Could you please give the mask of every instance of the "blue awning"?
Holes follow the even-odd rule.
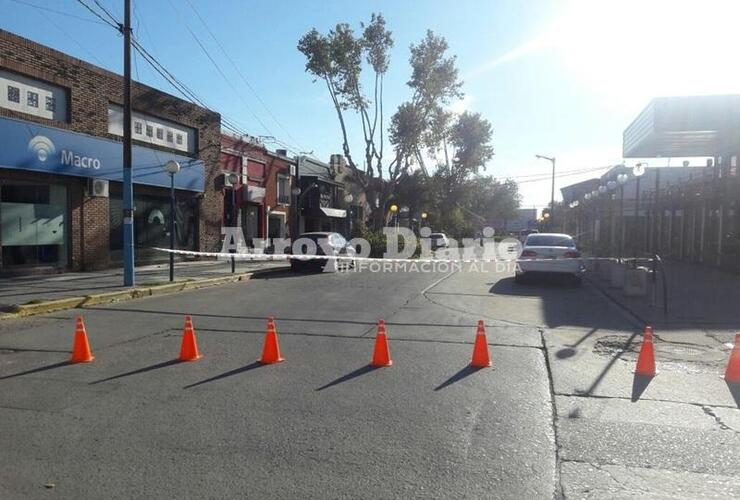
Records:
[[[122,161],[123,148],[121,142],[39,125],[34,123],[6,118],[0,118],[0,135],[2,142],[0,149],[0,168],[24,170],[71,176],[99,178],[114,181],[122,181],[123,172]],[[170,187],[170,177],[163,167],[170,159],[180,163],[182,169],[174,178],[176,188],[200,192],[204,191],[204,165],[202,161],[180,155],[133,145],[132,157],[133,182],[137,184],[166,187]]]

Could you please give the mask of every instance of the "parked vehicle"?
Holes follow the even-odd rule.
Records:
[[[562,275],[571,277],[576,284],[580,284],[585,268],[579,251],[574,240],[570,235],[557,233],[539,233],[527,235],[521,254],[517,262],[517,269],[515,277],[516,282],[521,283],[528,277],[533,277],[537,275]]]
[[[430,233],[431,246],[431,250],[435,250],[443,248],[449,248],[449,239],[445,233]]]
[[[315,244],[315,253],[309,249],[304,249],[306,255],[320,255],[347,256],[352,257],[356,256],[356,251],[341,234],[334,232],[308,232],[300,235],[297,240],[304,239],[311,241]],[[334,272],[345,266],[351,268],[354,264],[354,260],[322,259],[313,258],[307,259],[302,259],[297,256],[290,259],[291,270],[295,272],[305,270],[318,270],[322,269]],[[332,252],[327,255],[327,251]]]
[[[530,234],[535,234],[540,232],[536,229],[524,229],[520,231],[519,232],[518,237],[521,242],[523,243]]]

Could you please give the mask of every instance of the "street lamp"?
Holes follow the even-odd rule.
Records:
[[[397,211],[398,213],[398,207],[396,204],[392,204],[389,208],[390,210],[394,215],[396,232],[396,236],[398,233],[398,216]]]
[[[236,185],[239,179],[237,175],[233,172],[228,174],[228,179],[231,185],[231,219],[232,227],[236,227],[237,223],[236,206]],[[232,274],[235,273],[235,258],[232,254],[231,261],[231,270]],[[235,250],[231,248],[231,253],[235,253]]]
[[[417,230],[418,233],[421,234],[420,231],[422,227],[426,227],[426,221],[428,217],[428,213],[426,212],[421,212],[420,215],[420,222],[418,223]]]
[[[176,222],[175,203],[174,176],[181,170],[181,166],[177,161],[171,160],[165,164],[165,169],[170,176],[170,212],[171,210],[169,227],[170,237],[169,271],[169,280],[170,282],[174,281],[174,258],[175,236],[175,226]]]
[[[556,159],[553,157],[549,157],[541,155],[534,155],[539,159],[550,161],[552,165],[552,172],[551,195],[551,206],[550,204],[551,212],[550,225],[552,225],[552,219],[553,221],[552,215],[554,212],[554,204],[555,182],[555,169]]]
[[[347,219],[347,237],[351,239],[352,237],[352,202],[354,201],[354,197],[351,193],[347,193],[344,197],[344,201],[347,206],[347,211],[346,215]]]
[[[624,185],[628,180],[629,176],[625,173],[622,173],[617,176],[617,182],[620,186],[620,233],[619,252],[618,257],[621,261],[623,255],[624,243],[625,231],[624,208]]]
[[[647,162],[640,162],[635,165],[632,170],[632,174],[636,179],[635,211],[635,224],[636,232],[640,241],[642,239],[642,233],[640,229],[640,216],[639,212],[640,208],[641,186],[641,178],[646,172]],[[642,242],[638,241],[637,248],[640,248]],[[646,221],[647,223],[647,216]]]

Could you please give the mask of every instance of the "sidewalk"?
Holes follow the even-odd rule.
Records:
[[[123,286],[122,270],[118,268],[92,272],[75,272],[60,274],[3,278],[0,282],[0,317],[22,309],[25,304],[27,308],[52,301],[94,296],[124,294],[131,291],[133,296],[139,296],[153,294],[152,287],[160,289],[162,293],[184,289],[184,285],[215,284],[222,278],[227,282],[245,278],[245,274],[257,271],[288,268],[286,262],[244,262],[237,261],[235,273],[231,274],[231,262],[210,260],[193,262],[176,262],[175,267],[175,287],[169,281],[169,267],[167,263],[137,267],[136,272],[136,286],[134,290]],[[141,289],[149,289],[149,293],[134,293]]]
[[[674,328],[714,328],[740,330],[740,307],[737,302],[740,297],[740,275],[730,273],[713,267],[667,260],[664,264],[668,286],[668,315],[663,313],[663,297],[662,276],[658,274],[656,302],[652,305],[653,283],[648,284],[648,294],[644,297],[625,297],[621,289],[610,287],[608,281],[599,277],[596,273],[589,273],[589,281],[595,285],[643,323]]]

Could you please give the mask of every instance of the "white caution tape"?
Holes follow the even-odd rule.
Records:
[[[243,253],[207,252],[181,250],[153,247],[154,250],[181,255],[204,257],[229,260],[231,259],[243,261],[271,261],[298,260],[302,261],[334,259],[340,261],[403,263],[407,262],[416,263],[463,263],[461,264],[504,262],[515,262],[520,260],[527,262],[551,262],[561,260],[620,261],[617,257],[573,257],[558,259],[546,259],[520,258],[502,259],[490,258],[486,259],[476,258],[472,259],[422,258],[379,258],[343,255],[329,256],[323,255],[287,254]],[[650,260],[634,258],[622,258],[622,261]]]

